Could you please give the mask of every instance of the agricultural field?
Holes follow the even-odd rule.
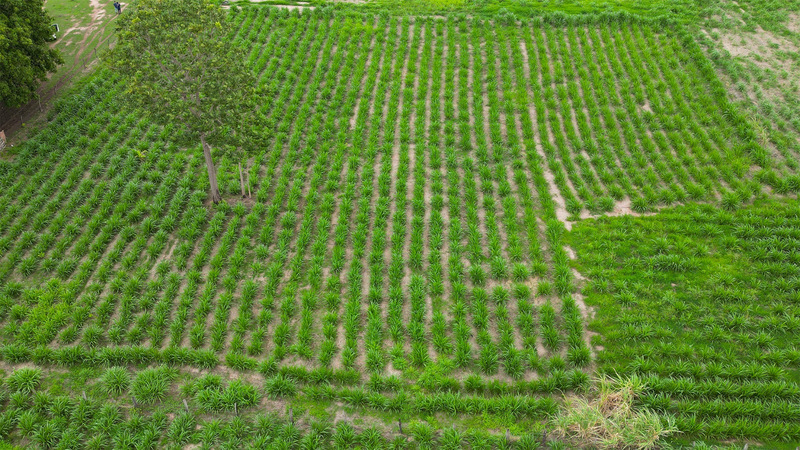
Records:
[[[261,88],[258,146],[244,158],[220,148],[218,172],[224,203],[211,204],[201,150],[172,124],[151,121],[147,113],[130,107],[115,75],[102,67],[56,104],[43,128],[0,160],[0,431],[0,437],[17,446],[65,447],[346,448],[570,448],[579,445],[561,424],[575,398],[591,398],[610,375],[612,386],[633,386],[628,405],[653,412],[679,445],[705,440],[749,442],[771,448],[800,441],[799,252],[797,147],[774,149],[760,140],[752,121],[732,99],[715,66],[690,32],[676,20],[616,13],[579,16],[547,15],[533,19],[372,15],[345,8],[291,10],[263,7],[231,8],[231,44],[244,46]],[[248,179],[247,196],[240,191],[240,179]]]
[[[800,235],[800,210],[796,201],[761,200],[746,210],[730,212],[703,205],[680,207],[653,217],[604,219],[577,227],[569,240],[575,243],[580,269],[590,280],[585,287],[587,302],[597,313],[590,327],[598,332],[597,342],[604,350],[596,360],[601,372],[636,377],[646,388],[638,401],[652,409],[676,415],[678,427],[685,432],[717,437],[747,436],[768,441],[797,442],[800,438],[800,369],[800,347],[796,338],[800,325],[800,299],[797,288],[800,259],[797,242]]]
[[[531,0],[517,0],[513,1],[493,0],[334,0],[333,3],[356,4],[360,8],[369,10],[386,11],[407,15],[434,14],[494,15],[508,13],[523,16],[539,16],[543,13],[567,13],[572,14],[613,12],[620,11],[650,16],[660,16],[680,10],[682,12],[695,10],[697,6],[695,0]],[[293,0],[276,0],[287,4],[298,3]],[[315,4],[326,4],[322,2],[311,2]]]

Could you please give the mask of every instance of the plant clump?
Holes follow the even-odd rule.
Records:
[[[636,377],[623,380],[616,380],[608,378],[600,378],[598,385],[599,390],[597,398],[590,400],[576,397],[568,398],[563,412],[553,420],[557,434],[576,446],[606,449],[654,449],[661,439],[678,431],[673,418],[658,414],[645,408],[635,408],[635,400],[645,388],[644,383]]]

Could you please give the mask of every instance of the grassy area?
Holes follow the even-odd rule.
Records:
[[[715,2],[708,0],[536,0],[503,1],[489,0],[377,0],[355,1],[334,0],[330,1],[320,0],[301,1],[297,2],[290,0],[272,0],[253,2],[246,0],[237,0],[237,4],[265,5],[270,4],[329,6],[356,11],[402,15],[447,15],[480,16],[490,18],[498,15],[507,17],[533,17],[557,13],[571,15],[577,14],[628,13],[651,17],[667,16],[683,21],[694,21],[703,16],[703,11]]]
[[[288,418],[290,406],[281,404],[281,395],[265,394],[248,384],[224,379],[217,375],[190,377],[166,368],[150,369],[132,372],[120,367],[113,367],[99,373],[98,378],[76,387],[86,395],[66,396],[59,386],[58,375],[41,373],[38,369],[20,368],[9,372],[3,379],[2,394],[5,407],[0,417],[0,435],[19,444],[51,448],[101,448],[135,446],[139,448],[176,448],[194,444],[207,448],[240,448],[248,446],[255,448],[430,448],[433,444],[456,449],[468,444],[475,448],[494,448],[511,445],[520,449],[538,448],[540,438],[531,432],[509,443],[505,437],[478,430],[461,431],[450,427],[440,436],[434,427],[423,420],[407,421],[402,435],[387,437],[383,423],[348,416],[354,409],[337,407],[338,422],[305,418],[304,406],[297,404],[291,406],[292,418]],[[177,390],[186,402],[163,397],[165,390]],[[132,397],[139,398],[134,406]],[[68,378],[78,380],[71,374]]]
[[[44,7],[53,17],[53,23],[59,25],[60,31],[52,30],[58,39],[50,44],[60,52],[64,61],[41,85],[38,99],[33,99],[29,105],[16,110],[8,118],[6,131],[12,145],[25,140],[30,130],[44,125],[46,113],[52,103],[71,86],[74,80],[81,78],[96,66],[101,55],[113,42],[113,6],[104,3],[93,6],[89,0],[49,0]]]
[[[62,31],[61,37],[63,37],[63,32],[71,28],[79,26],[87,26],[91,21],[91,17],[93,10],[89,0],[48,0],[45,5],[46,10],[54,18],[54,23],[58,24]]]
[[[647,388],[637,402],[654,410],[673,415],[681,432],[722,439],[731,436],[742,436],[767,442],[788,444],[800,440],[798,401],[800,397],[800,354],[795,337],[800,325],[799,297],[796,282],[800,267],[796,244],[800,229],[797,204],[795,200],[781,201],[762,199],[751,207],[731,212],[697,204],[664,211],[653,217],[600,219],[581,223],[565,240],[576,248],[578,270],[590,279],[583,291],[596,314],[589,328],[598,334],[593,340],[605,349],[597,359],[600,373],[641,377]]]

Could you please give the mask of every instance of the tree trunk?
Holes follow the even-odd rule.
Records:
[[[245,188],[243,171],[242,170],[241,163],[239,163],[238,166],[240,178],[240,184],[241,188],[242,198],[246,198]]]
[[[211,146],[206,142],[204,133],[200,135],[201,140],[210,183],[210,191],[211,199],[215,204],[220,202],[222,200],[219,191],[217,183],[217,176],[216,169],[214,165],[211,153]]]

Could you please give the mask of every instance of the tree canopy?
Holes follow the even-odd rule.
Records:
[[[121,75],[119,82],[127,93],[149,112],[164,123],[173,122],[201,140],[209,176],[212,200],[217,202],[221,200],[216,181],[216,171],[211,152],[211,143],[234,144],[247,130],[247,125],[254,110],[255,78],[245,63],[246,57],[243,49],[229,41],[230,31],[227,13],[210,0],[139,0],[120,17],[117,45],[108,56],[111,67]]]
[[[58,64],[63,62],[58,52],[48,46],[53,34],[52,19],[43,9],[44,0],[1,0],[0,5],[0,106],[15,107],[23,105],[33,97],[41,81],[46,77],[47,73],[55,70]]]

